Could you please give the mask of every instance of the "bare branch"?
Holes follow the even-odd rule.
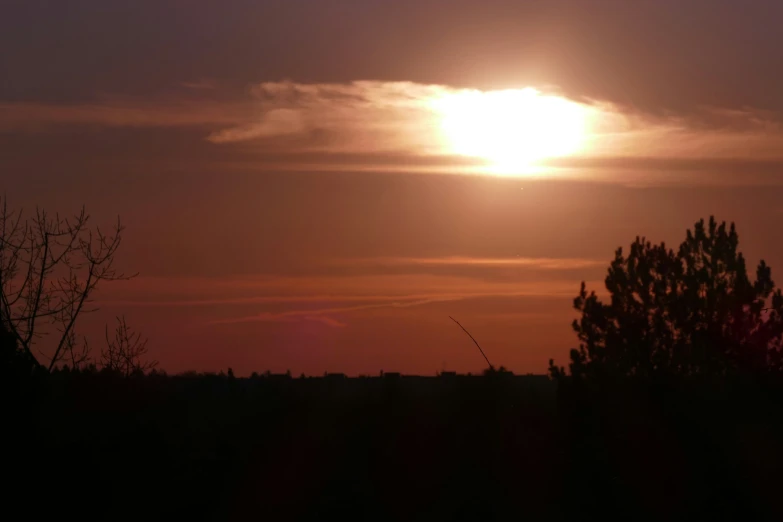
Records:
[[[489,370],[494,370],[493,366],[476,340],[457,320],[450,316],[448,317],[457,324],[473,341],[476,345],[489,366]]]
[[[90,306],[92,292],[104,281],[128,280],[137,274],[126,276],[115,268],[114,259],[121,242],[123,227],[119,217],[111,233],[107,234],[100,227],[90,228],[90,217],[84,208],[72,216],[51,215],[38,207],[30,218],[25,218],[22,211],[13,212],[8,209],[7,199],[3,198],[0,210],[0,320],[17,340],[20,348],[38,361],[32,350],[34,345],[37,353],[45,353],[48,360],[46,367],[50,370],[66,357],[73,363],[90,353],[85,339],[84,349],[76,350],[74,330],[79,317],[97,309]],[[39,345],[53,332],[59,332],[48,347]]]

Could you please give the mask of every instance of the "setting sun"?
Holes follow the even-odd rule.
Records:
[[[544,95],[532,88],[483,92],[475,90],[468,90],[446,95],[433,102],[433,107],[440,116],[440,124],[445,144],[451,153],[484,159],[492,163],[493,171],[504,174],[522,173],[542,159],[574,154],[582,148],[585,135],[586,111],[580,104],[556,96]]]

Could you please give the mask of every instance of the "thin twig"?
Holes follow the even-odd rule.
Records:
[[[448,317],[457,324],[473,341],[476,345],[489,366],[490,371],[495,369],[476,340],[468,331],[465,327],[460,324],[457,320],[450,316]]]

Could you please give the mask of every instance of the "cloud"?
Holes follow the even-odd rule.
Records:
[[[185,301],[207,305],[227,300],[241,304],[255,302],[342,301],[346,300],[399,299],[406,296],[481,295],[493,294],[512,295],[570,295],[578,285],[578,276],[563,277],[559,271],[552,271],[548,277],[517,278],[512,281],[488,281],[474,275],[456,275],[449,273],[390,272],[360,273],[352,271],[338,274],[290,276],[274,275],[207,277],[137,277],[130,281],[121,281],[107,287],[94,297],[101,302],[134,302],[145,303],[166,302],[175,303]],[[608,266],[608,260],[601,266]]]
[[[142,278],[113,285],[96,296],[96,305],[108,308],[160,308],[177,309],[197,307],[214,310],[208,314],[219,314],[209,324],[231,324],[235,323],[316,321],[332,327],[345,327],[348,323],[344,318],[364,311],[411,308],[436,303],[500,298],[509,299],[547,298],[568,301],[578,292],[579,279],[488,282],[479,278],[463,277],[403,274],[399,275],[292,277],[201,278]],[[594,288],[600,288],[600,282],[590,282]]]
[[[442,302],[451,302],[498,298],[511,299],[542,298],[569,300],[578,292],[579,279],[566,279],[500,282],[487,282],[479,278],[414,274],[382,275],[361,276],[206,278],[142,278],[113,285],[96,297],[96,304],[101,307],[138,308],[186,308],[195,307],[214,308],[222,316],[208,322],[213,325],[258,322],[282,322],[315,321],[331,327],[345,327],[348,323],[344,317],[366,311],[411,308]],[[590,281],[591,288],[601,288],[600,282]]]
[[[281,108],[269,110],[261,117],[259,122],[257,122],[215,132],[209,136],[207,140],[217,143],[222,143],[238,141],[244,141],[259,138],[302,134],[308,130],[304,114],[298,110]]]
[[[575,258],[537,258],[525,257],[489,258],[458,256],[447,256],[445,257],[422,258],[410,257],[389,257],[349,259],[335,261],[339,264],[379,266],[447,266],[470,267],[523,267],[547,270],[568,270],[606,265],[606,261],[602,260]]]
[[[360,81],[337,83],[266,82],[250,86],[242,93],[233,92],[210,81],[187,83],[179,93],[154,98],[104,97],[89,103],[47,104],[28,102],[0,104],[0,131],[37,131],[79,125],[119,128],[197,129],[215,148],[206,148],[222,158],[221,168],[243,169],[379,171],[481,174],[491,168],[485,159],[462,156],[451,147],[441,127],[441,116],[436,100],[459,93],[481,91],[454,87],[401,81]],[[683,113],[647,111],[601,99],[578,98],[589,122],[585,145],[576,155],[545,160],[526,174],[535,178],[537,167],[543,177],[578,178],[585,169],[612,170],[623,168],[654,171],[672,167],[693,172],[707,168],[732,169],[732,161],[783,162],[783,126],[775,111],[743,107],[700,106]],[[614,172],[609,176],[616,181],[620,176]]]
[[[323,303],[378,302],[385,303],[398,302],[402,299],[419,300],[452,300],[491,296],[496,294],[414,294],[404,295],[340,295],[324,294],[302,295],[282,295],[239,297],[221,297],[210,299],[145,300],[141,299],[105,299],[97,301],[101,306],[122,307],[193,307],[267,305],[281,305],[311,303]],[[524,294],[507,294],[510,295],[528,295]]]
[[[206,139],[215,143],[228,143],[275,136],[298,135],[308,139],[303,145],[306,150],[351,151],[403,151],[408,154],[443,152],[443,144],[438,133],[438,118],[431,101],[455,90],[445,86],[423,85],[406,82],[357,81],[344,84],[301,84],[287,81],[262,83],[249,88],[250,96],[256,105],[257,117],[255,121],[213,132]]]
[[[331,317],[331,315],[347,313],[380,308],[405,308],[419,306],[444,301],[459,300],[458,297],[432,297],[423,299],[412,299],[345,307],[336,307],[312,310],[294,310],[276,313],[263,312],[258,314],[211,321],[209,324],[231,324],[253,322],[286,322],[297,320],[317,321],[332,327],[345,327],[346,324]]]
[[[437,293],[403,293],[395,295],[371,294],[339,295],[323,294],[301,295],[281,295],[238,297],[220,297],[209,299],[176,299],[170,300],[154,299],[99,299],[95,302],[102,307],[199,307],[265,305],[281,305],[315,303],[339,303],[362,302],[379,303],[376,307],[389,306],[389,302],[399,304],[406,301],[429,302],[474,299],[493,297],[571,297],[578,286],[578,282],[554,282],[553,284],[529,285],[525,289],[516,284],[513,289],[505,290],[491,288],[487,291],[457,291]],[[594,284],[601,286],[599,282]],[[363,305],[361,309],[367,308]]]

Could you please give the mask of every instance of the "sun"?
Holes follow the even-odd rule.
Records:
[[[543,95],[534,88],[492,91],[465,90],[444,95],[433,101],[433,109],[438,113],[442,140],[449,153],[485,159],[492,164],[492,171],[499,174],[522,174],[541,160],[574,154],[582,148],[585,137],[586,111],[582,105],[557,96]]]

